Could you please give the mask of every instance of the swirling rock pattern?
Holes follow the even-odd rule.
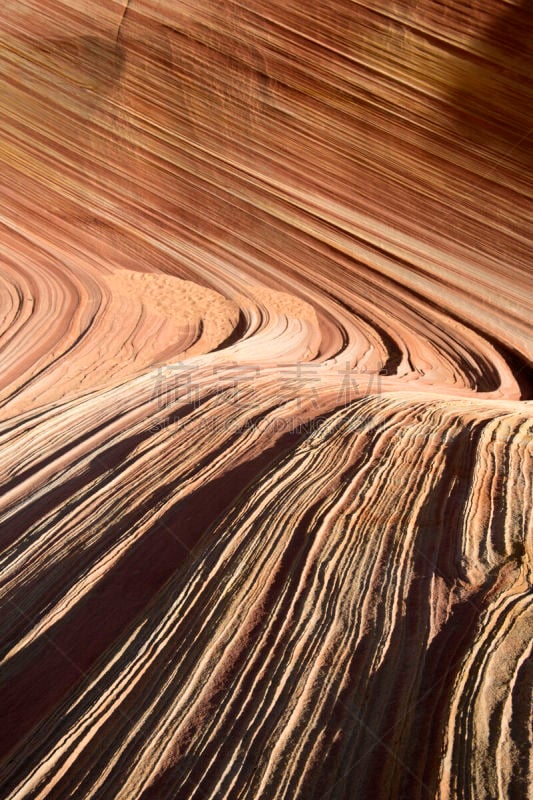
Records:
[[[499,1],[314,2],[179,0],[6,0],[0,27],[0,443],[0,603],[0,782],[4,798],[125,798],[199,800],[206,798],[342,798],[491,800],[525,798],[532,783],[533,345],[531,335],[531,85],[533,17],[528,3]]]

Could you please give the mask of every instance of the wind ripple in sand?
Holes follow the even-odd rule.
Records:
[[[472,2],[467,20],[456,4],[311,3],[305,12],[292,4],[131,2],[128,7],[28,1],[8,4],[2,27],[0,302],[2,497],[0,509],[2,625],[0,633],[1,779],[5,798],[442,798],[525,798],[531,783],[532,439],[530,296],[531,199],[525,175],[531,164],[527,123],[530,13],[524,5]]]

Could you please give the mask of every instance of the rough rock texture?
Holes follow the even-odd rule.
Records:
[[[532,717],[533,399],[531,322],[533,14],[529,3],[498,0],[367,0],[242,0],[5,0],[0,25],[0,605],[0,780],[2,798],[367,800],[523,800],[533,779]]]

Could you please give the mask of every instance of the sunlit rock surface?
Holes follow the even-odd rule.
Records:
[[[1,549],[0,780],[2,798],[274,799],[483,800],[527,798],[532,776],[532,482],[533,403],[531,322],[533,19],[530,3],[493,0],[395,2],[215,0],[5,0],[0,25],[0,333]]]

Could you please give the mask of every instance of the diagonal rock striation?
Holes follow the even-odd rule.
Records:
[[[7,800],[81,798],[200,800],[207,798],[347,798],[475,800],[527,798],[532,780],[533,348],[531,334],[531,132],[533,16],[526,2],[346,2],[279,2],[7,0],[0,28],[0,598],[0,795]]]

